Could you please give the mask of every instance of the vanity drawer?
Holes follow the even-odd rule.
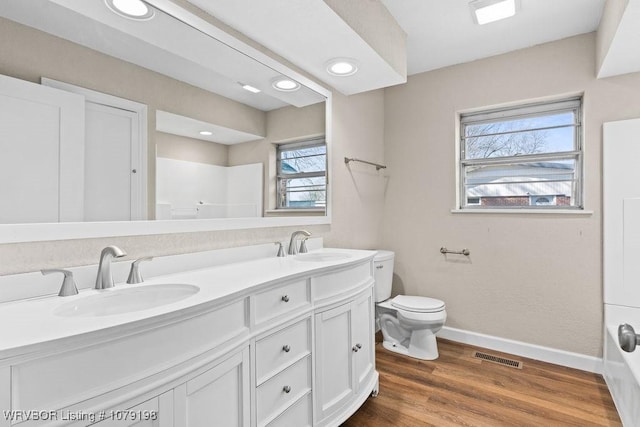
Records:
[[[310,325],[311,319],[307,318],[268,336],[256,342],[256,370],[257,384],[260,384],[295,360],[311,353]]]
[[[343,270],[311,278],[312,289],[313,293],[313,300],[317,301],[331,298],[367,285],[373,280],[371,262],[367,262],[344,269]]]
[[[255,324],[259,324],[282,315],[311,305],[310,294],[309,281],[304,279],[279,286],[258,294],[254,298],[254,302]]]
[[[258,426],[264,426],[295,401],[311,391],[311,369],[310,356],[302,359],[278,374],[257,388],[256,394],[257,408],[256,406]]]
[[[283,413],[268,424],[268,427],[290,427],[294,426],[299,427],[308,427],[312,426],[312,403],[311,392],[296,402]]]

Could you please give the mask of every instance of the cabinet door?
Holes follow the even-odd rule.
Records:
[[[242,351],[216,365],[194,378],[174,389],[174,410],[176,427],[210,427],[214,425],[227,427],[240,426],[248,427],[250,423],[250,400],[249,351],[248,347]]]
[[[316,345],[315,349],[316,361],[316,380],[314,393],[316,397],[316,420],[321,420],[344,405],[354,394],[353,382],[352,359],[351,304],[347,304],[316,314],[315,319]]]
[[[373,373],[374,369],[375,351],[374,347],[375,343],[373,332],[373,312],[372,293],[370,292],[352,303],[352,326],[353,342],[352,347],[354,363],[355,388],[358,393],[361,384],[365,383]]]

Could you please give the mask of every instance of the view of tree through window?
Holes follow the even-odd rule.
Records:
[[[289,144],[282,144],[278,146],[278,165],[277,188],[278,208],[296,208],[300,209],[319,208],[326,208],[326,145],[324,140],[314,140]]]
[[[581,121],[581,99],[563,101],[461,115],[461,148],[460,152],[461,194],[460,207],[480,208],[484,207],[501,208],[534,207],[581,207],[581,175],[582,153],[580,137]]]

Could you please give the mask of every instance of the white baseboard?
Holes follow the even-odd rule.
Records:
[[[533,359],[590,372],[601,374],[603,373],[603,360],[599,358],[566,351],[488,335],[445,326],[437,334],[438,337],[454,341]]]

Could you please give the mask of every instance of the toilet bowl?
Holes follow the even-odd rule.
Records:
[[[375,272],[376,315],[383,337],[383,347],[391,351],[424,360],[434,360],[439,356],[435,334],[441,329],[446,320],[445,304],[440,300],[428,297],[399,295],[390,299],[393,272],[394,253],[389,251],[379,251],[374,258]]]

